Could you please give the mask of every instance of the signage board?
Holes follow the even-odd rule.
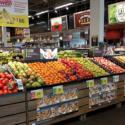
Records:
[[[22,49],[20,48],[14,48],[14,53],[22,53]]]
[[[13,27],[29,27],[28,9],[28,0],[0,0],[0,26]]]
[[[125,22],[125,2],[120,2],[118,3],[112,4],[108,6],[108,10],[109,24],[116,23],[120,23]]]
[[[74,27],[77,28],[87,26],[91,25],[90,24],[90,10],[86,10],[88,11],[83,11],[75,13],[74,14]]]
[[[15,47],[21,47],[22,45],[22,43],[15,43]]]
[[[7,32],[7,41],[10,41],[10,32]]]
[[[91,46],[98,46],[98,36],[92,36],[91,39]]]
[[[103,55],[103,47],[95,47],[93,52],[93,56],[96,57],[102,57]]]
[[[67,33],[66,36],[66,40],[74,39],[73,38],[73,34],[71,33]]]
[[[60,17],[54,18],[52,18],[51,21],[51,31],[55,31],[66,30],[68,29],[67,16],[68,15],[65,15]]]
[[[30,29],[24,29],[24,39],[29,40],[30,40]]]
[[[7,43],[7,47],[12,47],[12,43]]]

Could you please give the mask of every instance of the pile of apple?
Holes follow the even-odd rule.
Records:
[[[72,69],[76,71],[76,75],[80,77],[81,79],[85,79],[92,78],[94,77],[92,73],[91,73],[87,70],[81,65],[73,59],[62,59],[61,62],[64,66],[66,66],[67,69]]]
[[[115,64],[108,60],[102,57],[96,57],[98,58],[94,58],[94,61],[98,62],[98,63],[108,69],[116,74],[123,73],[125,72],[125,70]]]
[[[28,65],[27,63],[15,62],[9,62],[8,65],[11,69],[15,75],[15,77],[21,79],[22,81],[24,86],[29,89],[29,88],[33,88],[40,87],[44,84],[42,79],[40,78],[38,74],[33,71]]]
[[[96,77],[105,76],[110,75],[110,74],[95,64],[88,59],[84,58],[78,58],[80,59],[75,59],[75,61],[82,65],[85,69],[89,71]]]
[[[6,73],[0,72],[0,95],[10,94],[13,93],[17,93],[18,91],[18,87],[13,80],[13,76],[11,75],[7,72]]]

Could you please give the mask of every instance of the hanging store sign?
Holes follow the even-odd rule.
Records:
[[[7,41],[10,41],[10,32],[7,32]]]
[[[52,18],[51,21],[51,31],[55,31],[66,30],[68,29],[67,19],[67,15],[59,17],[55,18]]]
[[[120,2],[118,3],[109,5],[108,8],[109,24],[116,23],[125,22],[125,2]]]
[[[73,34],[71,33],[67,33],[66,36],[66,40],[74,39],[73,38]]]
[[[87,26],[91,25],[90,24],[90,10],[86,11],[84,11],[76,13],[74,13],[74,27],[77,28]]]
[[[29,27],[28,9],[28,0],[0,0],[0,26],[13,27]]]
[[[24,39],[29,40],[30,40],[30,29],[24,29]]]

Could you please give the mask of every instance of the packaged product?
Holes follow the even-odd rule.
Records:
[[[101,95],[98,95],[98,102],[101,103],[102,102],[102,98]]]
[[[50,108],[45,108],[47,109],[43,109],[42,112],[43,116],[43,120],[51,118],[51,112]]]
[[[115,91],[114,91],[110,93],[110,98],[111,100],[115,99]]]
[[[102,85],[102,91],[107,91],[107,85]]]
[[[61,104],[58,109],[58,112],[61,114],[65,114],[66,113],[65,108],[66,110],[66,104]]]
[[[55,117],[59,115],[58,112],[58,106],[55,106],[51,107],[51,114],[52,112],[51,117]]]
[[[89,95],[95,94],[94,93],[94,88],[93,87],[89,87]]]
[[[37,112],[37,121],[42,121],[43,119],[43,117],[42,112]]]
[[[65,97],[64,94],[60,94],[58,95],[59,97],[59,102],[65,101]]]
[[[71,110],[69,103],[67,103],[66,106],[65,110],[67,114],[68,113],[72,111]]]
[[[68,90],[66,91],[64,91],[65,102],[66,101],[70,99],[70,91]]]
[[[78,109],[78,101],[74,101],[69,103],[71,110],[71,112],[79,110]]]
[[[45,95],[43,98],[43,105],[46,106],[52,104],[50,95],[48,94],[49,95]]]
[[[106,101],[110,101],[110,94],[111,96],[110,92],[107,93],[107,97]]]
[[[103,93],[102,98],[103,96],[102,102],[106,102],[107,98],[107,93]]]
[[[71,89],[70,92],[70,99],[76,99],[77,97],[77,88],[73,89]]]
[[[111,90],[115,89],[116,87],[115,88],[115,83],[111,83]]]
[[[108,83],[107,86],[107,90],[111,90],[111,83]]]
[[[101,93],[102,91],[102,85],[101,84],[97,84],[98,88],[98,93]]]
[[[41,99],[37,99],[37,107],[42,107],[43,105],[43,98],[39,98]]]
[[[92,103],[93,105],[97,105],[98,103],[98,95],[97,95],[93,97],[92,98]]]
[[[54,95],[52,94],[50,95],[52,104],[60,103],[59,102],[59,100],[58,95]]]
[[[92,98],[89,98],[89,106],[90,106],[94,105],[92,103]]]
[[[94,85],[93,90],[94,94],[98,93],[98,85],[96,83],[95,86]]]

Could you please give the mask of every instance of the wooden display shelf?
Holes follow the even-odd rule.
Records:
[[[45,125],[52,124],[65,120],[78,116],[82,115],[83,114],[88,113],[92,111],[100,109],[111,105],[116,104],[120,102],[125,101],[124,94],[124,80],[125,76],[124,74],[120,74],[122,75],[119,75],[119,82],[115,83],[117,88],[116,93],[116,98],[117,96],[116,100],[113,101],[109,103],[101,105],[102,106],[98,106],[90,108],[89,107],[89,88],[86,87],[86,81],[88,80],[81,82],[83,81],[79,82],[73,83],[63,85],[64,90],[66,90],[76,88],[78,89],[78,94],[77,92],[78,100],[78,106],[79,110],[76,112],[70,113],[72,114],[67,114],[61,117],[62,118],[56,118],[58,119],[51,120],[47,122],[40,124],[38,125]],[[29,125],[32,125],[32,123],[36,123],[37,121],[36,116],[37,118],[37,113],[36,109],[37,105],[36,100],[31,100],[30,91],[28,93],[28,115]],[[44,90],[44,95],[47,94],[52,94],[52,87],[49,87]],[[101,79],[100,78],[95,80],[94,81],[95,84],[101,83]],[[108,81],[113,82],[113,76],[106,77],[108,78]],[[56,86],[58,86],[57,84]]]
[[[18,92],[20,93],[16,93],[7,95],[0,96],[0,125],[12,125],[16,124],[21,125],[26,125],[26,115],[25,100],[25,93],[23,92]]]

